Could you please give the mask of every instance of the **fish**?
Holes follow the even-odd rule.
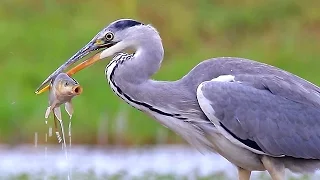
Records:
[[[61,126],[62,121],[61,112],[60,106],[64,104],[65,105],[65,109],[68,114],[71,120],[74,110],[73,111],[72,99],[75,97],[79,95],[83,92],[83,89],[81,85],[73,78],[67,74],[65,73],[60,73],[52,80],[51,80],[49,88],[49,102],[48,100],[49,105],[45,113],[45,118],[47,119],[52,111],[53,114],[56,133],[58,137],[59,142],[61,142],[61,137],[60,139],[58,134],[59,134],[57,126],[57,121],[59,121]]]

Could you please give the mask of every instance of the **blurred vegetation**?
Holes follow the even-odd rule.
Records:
[[[44,113],[47,107],[47,93],[35,96],[34,91],[43,80],[54,70],[90,40],[95,34],[112,21],[121,18],[132,18],[154,25],[159,31],[163,40],[165,51],[165,58],[161,69],[153,78],[164,80],[175,80],[187,73],[193,66],[205,59],[221,56],[239,56],[271,64],[292,72],[316,84],[320,82],[319,74],[320,58],[319,48],[320,44],[320,1],[316,0],[303,1],[295,0],[224,0],[175,0],[152,1],[142,0],[123,0],[111,1],[95,0],[91,1],[59,0],[0,0],[0,53],[1,57],[0,66],[1,97],[0,106],[0,143],[15,144],[34,142],[34,132],[38,132],[38,142],[43,143],[48,127],[44,122]],[[165,142],[170,143],[181,142],[181,139],[141,112],[134,109],[114,95],[108,85],[104,75],[104,69],[109,60],[105,60],[74,76],[84,86],[84,93],[73,100],[75,111],[73,119],[73,143],[98,144],[114,144],[120,139],[122,143],[130,145],[156,143],[159,131],[167,133]],[[124,124],[117,125],[118,113],[126,112]],[[116,126],[125,127],[120,135],[116,130]],[[51,143],[57,143],[55,138],[51,138]],[[48,124],[53,125],[51,118]],[[67,120],[65,112],[63,117]]]
[[[228,180],[231,178],[227,173],[221,172],[214,173],[206,176],[201,176],[196,173],[188,175],[189,176],[170,174],[162,174],[150,172],[146,172],[142,175],[137,176],[133,176],[129,175],[125,172],[117,174],[103,175],[97,174],[90,171],[86,173],[75,172],[71,177],[72,179],[95,180],[100,180],[104,179],[117,180],[127,179],[129,178],[133,180],[147,180],[151,179],[156,180],[174,180],[178,179],[185,180],[191,179],[204,180]],[[29,174],[22,174],[6,177],[1,177],[7,180],[38,180],[43,179],[44,174],[39,173],[35,175]],[[309,180],[317,178],[319,176],[309,177],[307,175],[301,176],[296,176],[290,175],[286,178],[289,180]],[[269,180],[270,176],[265,172],[258,172],[260,173],[252,177],[252,179],[259,180]],[[46,177],[46,179],[51,180],[56,180],[61,179],[67,177],[63,174],[61,175],[51,175]]]

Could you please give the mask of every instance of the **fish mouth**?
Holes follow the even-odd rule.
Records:
[[[82,59],[90,53],[94,51],[101,50],[94,55],[90,57],[84,61],[68,71],[67,74],[70,76],[83,69],[97,62],[102,59],[100,55],[105,50],[117,44],[119,42],[110,41],[103,43],[105,44],[98,45],[96,42],[97,39],[93,39],[86,45],[76,53],[68,60],[47,77],[41,84],[37,89],[35,93],[37,94],[41,94],[45,91],[49,90],[49,85],[44,86],[50,81],[57,75],[62,72],[67,68]]]
[[[83,90],[83,88],[79,85],[72,88],[72,94],[77,95],[78,95],[82,94]]]

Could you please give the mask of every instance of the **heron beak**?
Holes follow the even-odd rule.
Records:
[[[54,71],[54,72],[47,77],[36,90],[35,92],[36,94],[40,94],[48,90],[49,90],[49,85],[48,85],[44,87],[44,85],[51,81],[55,76],[62,72],[70,66],[78,61],[87,55],[91,52],[102,48],[106,49],[116,44],[115,42],[107,42],[105,43],[101,40],[96,40],[95,38],[92,40],[86,45],[76,53],[68,60]],[[101,56],[102,52],[98,52],[93,56],[84,61],[68,71],[67,74],[70,76],[83,69],[87,67],[88,67],[101,59],[103,59]]]

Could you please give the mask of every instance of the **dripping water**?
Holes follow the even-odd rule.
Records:
[[[45,160],[47,157],[47,147],[48,135],[49,134],[45,133],[45,148],[44,146],[45,150]]]
[[[45,133],[45,145],[44,149],[45,157],[45,161],[47,161],[47,145],[48,139],[48,135],[49,134]],[[47,178],[47,174],[45,174],[44,180],[48,179]],[[46,123],[47,125],[47,122]]]
[[[35,132],[34,139],[34,144],[37,149],[38,139],[38,134],[39,133]]]
[[[71,119],[70,117],[68,128],[69,144],[69,146],[71,149],[71,143],[72,145],[71,140],[72,140],[71,136],[72,138],[71,133]],[[69,149],[69,150],[70,150],[70,149]]]
[[[71,130],[71,118],[73,117],[70,116],[68,128],[69,143],[69,153],[71,154],[70,150],[71,151],[72,142],[71,144],[72,139]],[[68,180],[69,180],[69,177],[73,175],[71,174],[72,172],[70,168],[69,161],[68,163]]]
[[[62,137],[62,150],[64,151],[65,155],[65,159],[67,164],[68,172],[67,179],[70,180],[70,173],[71,175],[70,165],[68,157],[68,152],[66,144],[66,139],[64,130],[63,121],[58,119],[60,126]]]
[[[50,126],[48,130],[49,137],[52,137],[52,127]]]
[[[59,123],[61,131],[61,136],[59,130],[56,130],[55,134],[59,144],[61,143],[61,149],[63,150],[67,167],[68,169],[67,179],[70,180],[71,175],[71,170],[69,161],[67,145],[66,140],[63,123],[62,119],[57,119],[59,118],[54,117]],[[53,129],[50,125],[47,133],[45,133],[45,153],[45,160],[47,160],[47,152],[48,148],[47,147],[48,137],[52,137],[53,131]],[[69,122],[69,130],[68,132],[70,143],[69,147],[71,148],[71,122]],[[35,146],[37,146],[38,140],[38,135],[39,134],[35,133]],[[45,119],[45,124],[48,125],[47,119],[46,121]],[[47,176],[45,175],[44,179],[47,179]],[[52,115],[55,116],[55,115],[56,114]]]

